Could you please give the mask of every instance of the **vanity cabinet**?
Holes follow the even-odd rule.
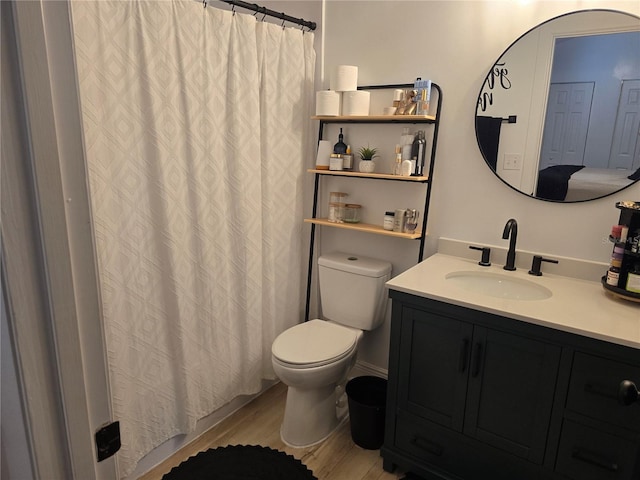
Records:
[[[636,384],[640,378],[640,352],[636,353],[635,363],[629,363],[576,351],[573,357],[567,397],[562,423],[562,432],[557,457],[556,470],[568,478],[578,480],[640,479],[640,404],[636,405],[622,406],[618,400],[618,392],[622,379],[635,379]]]
[[[621,406],[618,402],[618,390],[621,380],[630,379],[640,385],[640,352],[624,347],[599,349],[601,342],[572,341],[573,335],[392,290],[389,295],[393,298],[387,412],[384,444],[381,450],[385,470],[392,471],[396,465],[429,479],[558,479],[595,480],[640,478],[640,405]]]

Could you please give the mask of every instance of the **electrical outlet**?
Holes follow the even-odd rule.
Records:
[[[504,154],[503,167],[504,170],[521,170],[522,166],[522,154]]]

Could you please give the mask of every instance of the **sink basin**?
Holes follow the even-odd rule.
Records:
[[[446,280],[468,291],[482,294],[493,297],[514,300],[543,300],[551,297],[552,293],[549,289],[536,283],[523,279],[513,277],[509,275],[492,272],[468,271],[459,271],[450,273],[445,276]]]

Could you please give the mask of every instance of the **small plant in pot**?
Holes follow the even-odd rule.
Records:
[[[377,153],[377,148],[372,148],[368,146],[366,147],[361,147],[358,152],[362,162],[359,163],[359,168],[360,172],[367,173],[371,173],[375,171],[375,163],[373,159],[378,156]]]

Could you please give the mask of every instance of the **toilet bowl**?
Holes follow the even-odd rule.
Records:
[[[272,364],[277,377],[288,386],[284,418],[281,428],[281,437],[284,443],[293,447],[307,447],[323,441],[335,430],[343,419],[338,415],[336,388],[346,381],[348,373],[356,361],[358,344],[363,336],[363,330],[372,330],[381,324],[384,319],[386,300],[384,284],[390,276],[391,266],[388,262],[340,253],[321,256],[319,260],[320,299],[326,319],[316,319],[293,326],[279,335],[274,341],[272,347]]]
[[[279,379],[288,386],[284,419],[281,428],[281,438],[288,445],[294,447],[307,447],[323,441],[336,429],[342,419],[338,417],[336,406],[336,386],[345,381],[349,371],[355,363],[358,342],[362,336],[362,331],[317,319],[290,328],[278,337],[272,347],[272,362],[274,370]]]

